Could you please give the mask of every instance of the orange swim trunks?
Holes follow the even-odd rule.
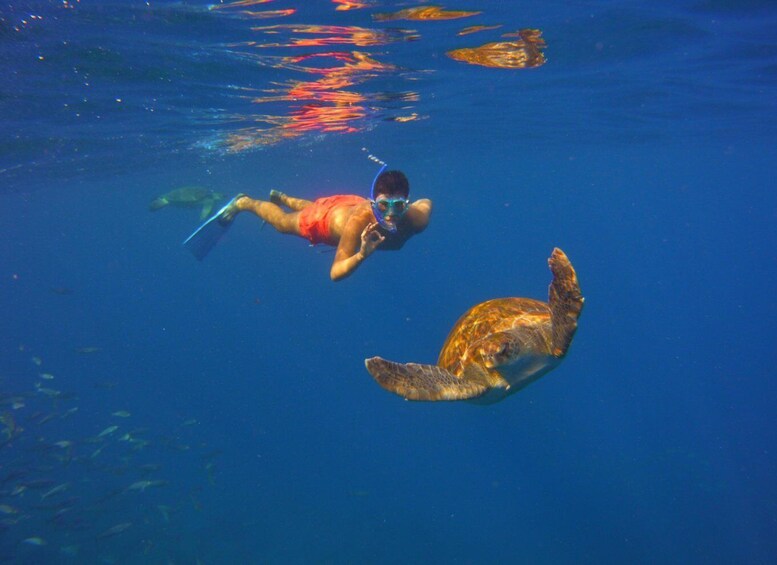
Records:
[[[360,204],[367,199],[354,195],[336,195],[334,196],[326,197],[315,200],[312,204],[301,211],[298,218],[300,235],[309,240],[312,244],[325,243],[330,243],[330,231],[331,213],[335,208],[343,206],[352,206]]]

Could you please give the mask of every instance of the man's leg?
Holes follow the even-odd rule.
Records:
[[[312,201],[299,198],[291,197],[283,193],[274,189],[270,191],[270,201],[278,205],[283,205],[295,211],[300,211],[312,204]]]
[[[271,225],[278,231],[283,233],[299,235],[298,217],[299,213],[295,211],[287,213],[274,203],[253,199],[247,196],[243,196],[234,203],[239,211],[250,211]]]

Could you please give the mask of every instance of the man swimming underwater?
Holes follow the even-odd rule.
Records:
[[[239,212],[250,211],[282,233],[300,236],[315,244],[321,243],[337,247],[329,275],[334,282],[350,276],[366,258],[378,248],[385,250],[399,250],[409,238],[425,229],[430,219],[432,203],[429,199],[421,199],[411,203],[409,199],[409,182],[401,171],[385,171],[385,163],[373,182],[370,199],[354,195],[336,195],[311,201],[292,197],[275,190],[271,191],[269,201],[258,200],[242,194],[237,195],[184,242],[198,259],[202,260],[226,230]]]

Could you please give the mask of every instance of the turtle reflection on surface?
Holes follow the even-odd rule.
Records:
[[[448,51],[447,55],[455,60],[488,67],[496,68],[515,69],[539,67],[547,61],[541,50],[547,46],[541,35],[541,31],[537,29],[522,29],[517,32],[519,38],[514,41],[506,41],[490,43],[474,48],[464,48]]]
[[[431,20],[448,20],[464,18],[478,15],[482,13],[478,11],[446,10],[439,6],[420,6],[401,10],[391,13],[381,13],[373,15],[374,21],[383,21],[406,20],[414,21]]]

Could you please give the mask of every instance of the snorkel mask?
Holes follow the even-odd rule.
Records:
[[[373,214],[380,226],[391,233],[395,233],[397,229],[396,223],[387,221],[386,216],[390,214],[397,219],[402,217],[407,210],[409,204],[409,200],[401,197],[395,198],[380,198],[376,200],[375,187],[377,181],[388,165],[384,163],[376,175],[371,186],[370,201]]]

